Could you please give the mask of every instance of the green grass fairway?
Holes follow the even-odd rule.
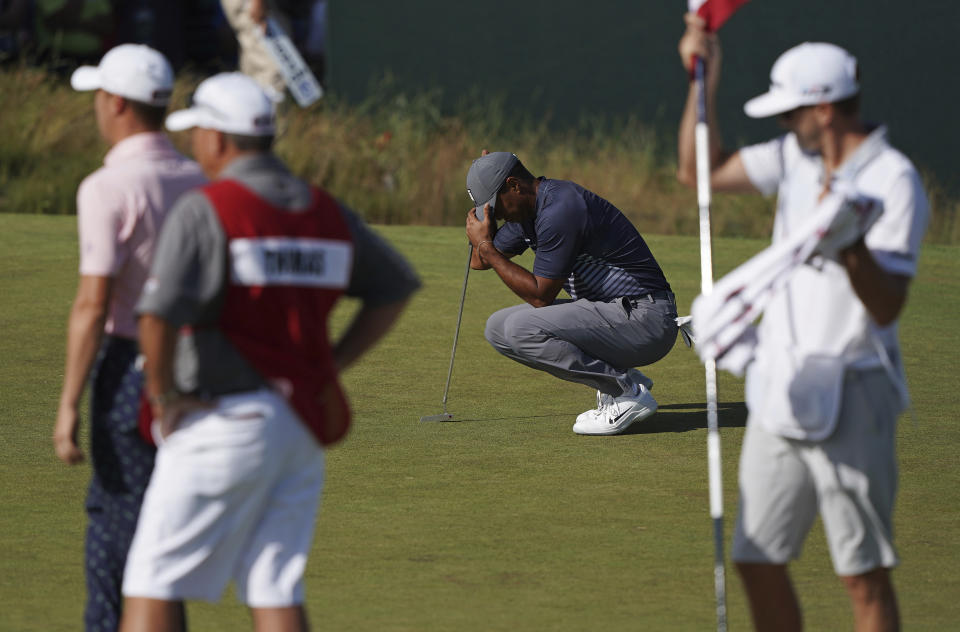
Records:
[[[307,606],[316,630],[711,630],[714,625],[711,522],[708,511],[703,368],[682,342],[650,371],[662,410],[621,437],[580,437],[570,431],[576,414],[594,406],[594,392],[500,358],[481,337],[485,319],[493,310],[517,302],[492,272],[471,273],[448,406],[459,423],[420,424],[419,417],[440,412],[468,248],[461,228],[390,227],[379,229],[416,264],[425,284],[394,332],[345,377],[356,415],[350,438],[328,453],[328,479],[307,577]],[[85,519],[83,502],[90,466],[69,468],[55,459],[49,439],[62,377],[65,325],[76,282],[76,231],[73,217],[0,215],[0,538],[0,630],[79,630],[84,596],[82,557]],[[894,574],[906,629],[938,631],[960,626],[960,502],[958,396],[960,248],[927,246],[902,325],[902,340],[916,408],[916,425],[905,416],[900,424],[901,486],[895,523],[903,566]],[[849,606],[828,560],[821,528],[817,525],[794,572],[809,630],[850,630]],[[727,543],[735,510],[737,457],[746,417],[741,382],[724,373],[720,382]],[[698,244],[693,237],[649,237],[685,311],[699,288]],[[189,615],[192,630],[249,630],[249,616],[229,592],[220,605],[192,604]],[[717,240],[713,245],[719,274],[763,248],[761,241]],[[729,620],[733,631],[749,628],[744,595],[728,563]],[[341,327],[350,306],[336,315]]]

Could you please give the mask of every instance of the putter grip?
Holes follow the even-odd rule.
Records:
[[[484,214],[483,207],[481,206],[476,206],[475,209],[475,213],[478,220],[482,222],[484,219]]]

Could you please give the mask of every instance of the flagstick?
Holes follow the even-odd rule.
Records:
[[[717,628],[719,632],[726,632],[726,615],[723,514],[721,460],[718,418],[718,406],[716,364],[715,359],[708,359],[705,364],[708,436],[708,463],[710,510],[714,528],[714,547],[715,551],[714,570]],[[700,234],[701,290],[702,295],[709,295],[713,288],[712,254],[710,220],[711,191],[710,186],[709,132],[706,117],[706,101],[703,59],[695,58],[695,77],[698,95],[695,134],[696,163]]]

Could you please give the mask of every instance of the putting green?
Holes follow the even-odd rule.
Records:
[[[471,273],[448,406],[458,422],[419,424],[419,416],[440,413],[467,248],[461,228],[379,227],[416,265],[425,284],[390,337],[344,377],[356,416],[350,438],[329,452],[327,485],[307,577],[307,607],[316,630],[710,630],[714,620],[711,525],[707,511],[706,440],[702,366],[681,343],[650,371],[661,412],[618,437],[580,437],[570,431],[575,415],[593,405],[594,393],[502,359],[482,339],[483,324],[489,312],[516,301],[491,272]],[[69,468],[56,460],[49,440],[62,376],[65,325],[76,282],[75,218],[0,214],[0,507],[3,550],[0,560],[0,630],[76,630],[80,625],[83,600],[83,500],[90,466]],[[960,249],[927,246],[902,324],[904,354],[917,412],[916,426],[905,417],[900,424],[901,486],[895,523],[903,565],[894,574],[907,630],[944,630],[959,622],[960,488],[956,467],[958,389]],[[793,571],[809,630],[851,629],[848,604],[828,560],[819,525]],[[736,462],[745,419],[741,382],[723,373],[720,384],[726,524],[729,541],[736,496]],[[679,297],[681,310],[687,309],[700,284],[697,239],[655,236],[647,238]],[[228,594],[220,605],[190,605],[192,630],[249,630],[249,615]],[[764,246],[759,240],[715,240],[716,268],[722,274]],[[749,628],[742,589],[728,564],[728,605],[731,630]],[[346,304],[335,320],[340,328],[353,306]]]

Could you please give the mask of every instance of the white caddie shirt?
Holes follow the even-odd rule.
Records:
[[[876,326],[854,291],[844,267],[837,262],[817,256],[798,268],[766,308],[758,333],[757,359],[747,371],[747,403],[753,413],[765,411],[772,416],[794,418],[763,420],[770,430],[794,438],[817,440],[829,435],[835,426],[844,371],[849,368],[871,368],[885,365],[884,355],[898,364],[899,352],[896,322],[886,327]],[[916,273],[919,250],[928,222],[929,208],[920,177],[910,160],[887,143],[885,127],[875,129],[832,177],[852,183],[858,193],[880,200],[884,212],[866,235],[865,242],[878,264],[889,273],[911,277]],[[825,178],[822,158],[803,152],[792,132],[768,142],[742,148],[739,153],[750,181],[764,194],[778,196],[772,243],[780,242],[804,223],[817,204]]]

